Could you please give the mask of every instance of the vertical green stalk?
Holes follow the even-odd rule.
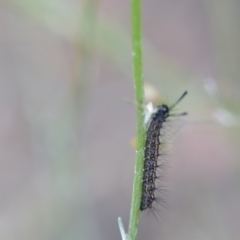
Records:
[[[131,11],[132,33],[132,50],[133,62],[134,84],[134,88],[136,105],[137,123],[137,141],[135,162],[135,166],[134,177],[132,198],[130,216],[129,224],[129,228],[127,238],[129,240],[135,240],[137,235],[138,222],[140,209],[140,203],[142,188],[143,164],[144,152],[145,137],[144,114],[144,96],[143,83],[142,60],[141,37],[141,15],[140,0],[131,0]]]

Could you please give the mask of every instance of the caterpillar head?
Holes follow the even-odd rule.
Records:
[[[164,104],[159,106],[159,111],[158,111],[162,116],[167,117],[169,114],[169,107],[166,105]]]

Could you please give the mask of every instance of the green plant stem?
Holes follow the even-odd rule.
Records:
[[[141,38],[141,21],[140,0],[131,0],[131,7],[132,29],[132,51],[133,61],[134,83],[134,88],[136,104],[137,126],[137,142],[136,151],[135,166],[134,177],[132,198],[130,216],[128,234],[128,240],[135,240],[137,235],[138,222],[140,209],[140,203],[142,188],[143,165],[144,151],[145,137],[144,114],[144,95],[143,84],[142,61]]]

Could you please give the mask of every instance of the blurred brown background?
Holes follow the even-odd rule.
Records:
[[[118,216],[122,217],[126,230],[128,225],[134,165],[134,150],[129,143],[135,134],[135,107],[123,101],[123,98],[134,99],[133,90],[131,59],[130,1],[105,0],[101,1],[53,0],[0,0],[0,7],[0,157],[0,239],[18,240],[103,239],[121,239],[117,223]],[[169,171],[169,199],[172,209],[164,214],[164,219],[157,222],[143,212],[140,217],[138,239],[185,240],[240,240],[240,150],[239,146],[240,138],[240,66],[240,2],[236,0],[180,0],[150,0],[142,2],[144,79],[156,89],[162,98],[166,98],[173,102],[186,90],[190,93],[178,106],[179,111],[188,111],[189,115],[183,119],[178,131],[171,140],[168,159]]]

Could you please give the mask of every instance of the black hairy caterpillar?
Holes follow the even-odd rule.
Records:
[[[170,111],[184,98],[188,91],[185,91],[179,99],[170,107],[165,104],[161,105],[156,108],[149,121],[148,127],[146,135],[145,150],[144,158],[143,179],[142,192],[140,208],[141,211],[152,208],[153,203],[155,199],[155,191],[156,189],[155,182],[157,178],[156,171],[159,166],[158,163],[158,157],[162,155],[159,152],[159,147],[161,143],[160,137],[164,121],[165,123],[169,116],[179,116],[186,115],[186,113],[177,114],[170,114]]]

